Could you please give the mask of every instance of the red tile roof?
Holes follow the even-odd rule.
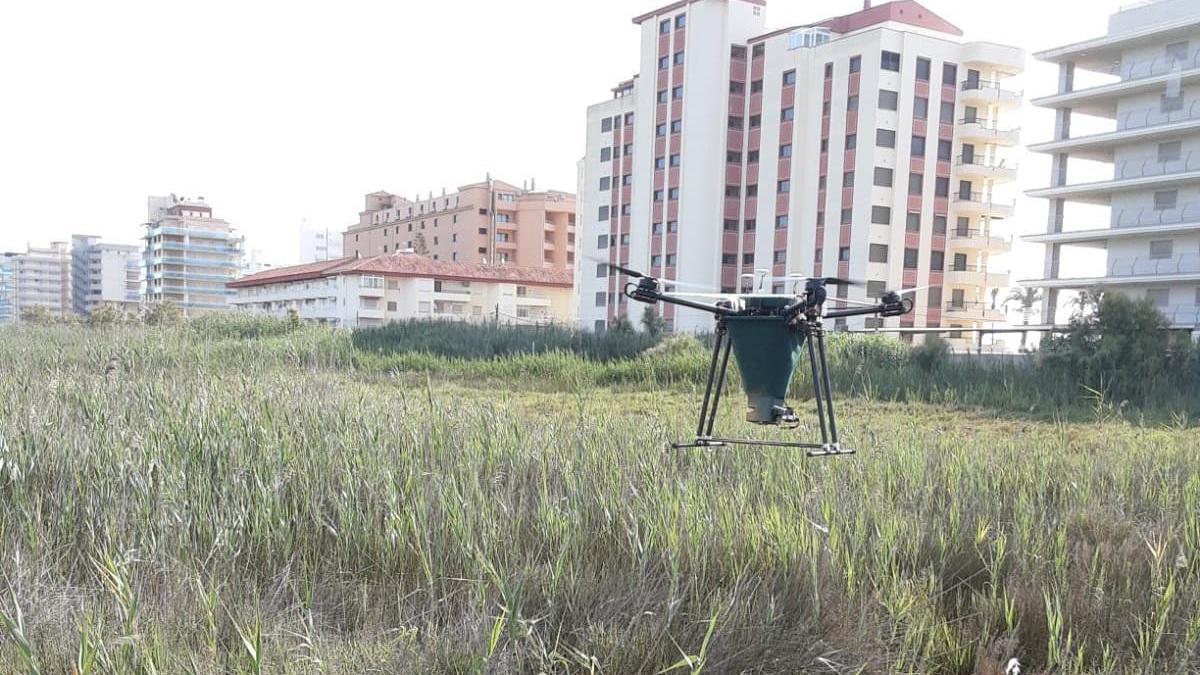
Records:
[[[962,30],[931,11],[914,0],[896,0],[844,15],[830,18],[810,24],[814,26],[827,27],[835,33],[844,34],[889,21],[908,24],[958,36],[964,35]]]
[[[569,287],[573,285],[573,274],[568,270],[530,268],[435,260],[415,253],[395,253],[363,258],[346,258],[268,270],[227,283],[231,289],[349,274],[365,274],[398,277],[417,277],[449,280],[512,283],[527,285]]]

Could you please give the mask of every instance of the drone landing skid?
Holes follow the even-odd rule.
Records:
[[[671,448],[676,449],[715,448],[733,446],[773,447],[799,449],[807,449],[807,457],[819,457],[855,454],[853,449],[843,447],[838,443],[830,443],[826,444],[749,439],[739,439],[708,437],[697,437],[692,443],[672,443]]]

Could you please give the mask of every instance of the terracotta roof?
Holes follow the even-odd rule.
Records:
[[[348,258],[273,269],[239,279],[227,284],[230,289],[348,274],[365,274],[398,277],[417,277],[464,281],[487,281],[528,285],[570,287],[573,283],[573,272],[563,269],[543,269],[435,260],[415,253],[394,253],[385,255],[361,258]]]
[[[889,21],[907,24],[959,36],[963,35],[963,31],[914,0],[895,0],[886,3],[848,14],[829,18],[809,25],[814,26],[826,27],[836,33],[844,34]]]

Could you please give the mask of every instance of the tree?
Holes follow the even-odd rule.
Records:
[[[151,326],[170,325],[179,322],[182,317],[182,313],[176,304],[170,301],[155,302],[148,306],[144,315],[144,323]]]
[[[55,319],[53,315],[47,307],[39,305],[35,305],[21,309],[19,317],[22,322],[37,324],[46,324],[53,323]]]
[[[642,327],[647,334],[657,339],[662,335],[665,329],[665,321],[658,310],[657,305],[651,305],[644,310],[641,320]]]
[[[1022,325],[1029,325],[1031,315],[1035,312],[1035,308],[1042,298],[1042,291],[1034,287],[1012,287],[1004,302],[1005,308],[1010,302],[1019,304],[1022,314]],[[1022,331],[1021,336],[1020,348],[1023,352],[1026,346],[1027,332]],[[993,289],[994,294],[1000,289]],[[995,303],[993,298],[993,308]]]
[[[294,331],[300,329],[302,325],[300,315],[295,307],[290,307],[287,311],[287,322],[289,331]]]
[[[124,318],[122,313],[116,308],[111,305],[105,304],[97,306],[87,317],[87,323],[91,326],[109,326],[118,324],[122,322]]]
[[[414,240],[414,244],[413,249],[415,253],[422,255],[428,255],[429,253],[426,240],[423,232],[418,232]]]
[[[626,315],[622,314],[612,321],[609,327],[609,332],[629,333],[633,333],[633,326]]]

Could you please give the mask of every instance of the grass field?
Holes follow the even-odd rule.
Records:
[[[463,361],[421,354],[358,350],[346,334],[269,327],[27,327],[0,329],[0,673],[427,673],[1001,673],[1009,657],[1020,658],[1025,673],[1193,673],[1200,669],[1200,435],[1190,424],[1195,408],[1141,413],[1046,382],[1041,398],[1034,375],[948,369],[916,376],[903,352],[883,344],[840,344],[834,373],[852,395],[840,402],[845,434],[860,454],[826,461],[756,450],[666,451],[662,443],[691,432],[697,387],[707,356],[688,344],[660,347],[663,357],[591,361],[559,353]],[[742,399],[727,396],[720,422],[735,431],[760,432],[739,422]]]

